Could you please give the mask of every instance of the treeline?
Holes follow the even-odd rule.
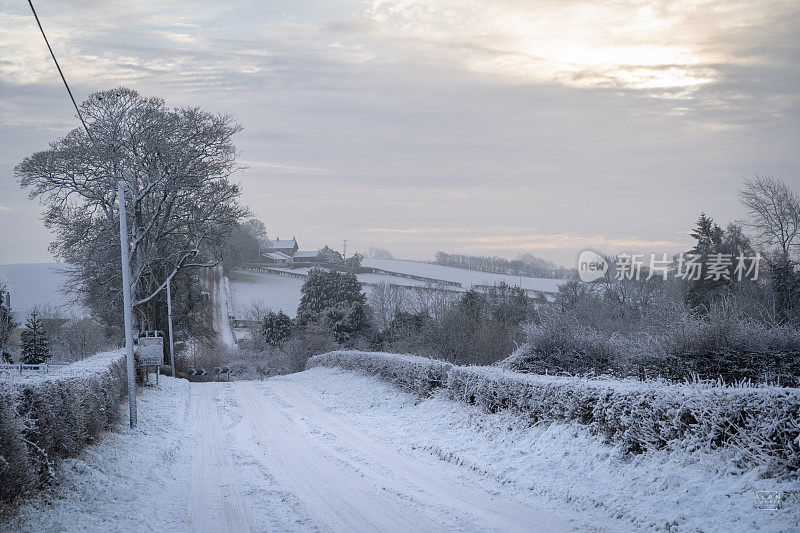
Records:
[[[449,254],[442,251],[436,251],[434,262],[440,265],[486,272],[532,277],[564,279],[570,276],[572,270],[535,256],[531,254],[522,254],[513,260],[494,256],[471,256],[463,254]]]

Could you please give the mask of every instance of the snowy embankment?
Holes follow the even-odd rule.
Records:
[[[122,349],[99,354],[67,366],[52,373],[30,375],[11,381],[0,380],[0,503],[11,501],[24,492],[51,478],[55,459],[74,455],[86,444],[93,441],[103,429],[113,422],[118,413],[118,404],[127,389],[124,354]]]
[[[741,473],[754,469],[764,476],[787,480],[796,479],[800,468],[800,390],[774,387],[752,388],[717,387],[698,385],[674,385],[657,382],[641,382],[629,380],[598,380],[521,374],[492,367],[459,367],[441,361],[406,355],[343,351],[314,356],[307,366],[336,366],[346,369],[363,371],[401,385],[422,395],[440,387],[449,398],[477,405],[490,412],[509,410],[522,415],[532,424],[562,421],[579,423],[630,455],[659,450],[688,453],[713,453],[725,463],[728,471]]]

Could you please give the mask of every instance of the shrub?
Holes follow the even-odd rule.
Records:
[[[394,383],[419,394],[427,394],[440,387],[448,397],[480,406],[490,412],[509,408],[532,422],[572,421],[586,426],[612,443],[619,444],[626,453],[640,453],[657,449],[699,451],[718,450],[741,468],[759,467],[767,475],[781,478],[796,477],[800,468],[800,390],[776,387],[714,386],[700,383],[677,385],[657,381],[607,380],[521,374],[497,368],[454,366],[441,361],[406,355],[339,351],[312,357],[307,366],[337,366],[344,369],[362,371]]]
[[[294,324],[291,318],[281,311],[276,312],[269,311],[263,319],[262,326],[262,334],[266,342],[273,346],[277,346],[283,342],[292,332]]]
[[[447,380],[447,370],[453,366],[443,361],[408,355],[387,354],[378,352],[335,351],[315,356],[308,360],[306,367],[326,366],[330,367],[337,366],[346,370],[355,370],[362,371],[398,385],[407,390],[421,394],[426,394],[438,387],[443,387]]]
[[[10,502],[26,491],[50,479],[54,461],[61,457],[75,456],[85,444],[94,440],[102,430],[114,421],[118,413],[118,404],[126,391],[126,373],[124,352],[118,350],[97,355],[81,361],[53,374],[37,375],[20,380],[0,383],[0,502]]]

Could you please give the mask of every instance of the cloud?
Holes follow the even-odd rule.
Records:
[[[797,182],[800,65],[794,44],[800,23],[800,7],[793,3],[708,0],[703,2],[499,0],[387,0],[372,2],[196,2],[190,9],[182,1],[71,0],[44,4],[38,10],[78,100],[97,90],[127,84],[147,96],[163,96],[170,106],[192,105],[235,115],[245,127],[236,140],[245,169],[235,177],[243,184],[244,201],[274,231],[331,244],[350,237],[368,247],[390,241],[397,255],[428,258],[436,248],[507,254],[527,248],[554,251],[552,257],[573,259],[568,246],[642,247],[683,243],[681,232],[704,210],[721,223],[742,217],[735,194],[741,177],[768,172]],[[35,23],[24,3],[4,3],[0,15],[0,172],[11,177],[15,163],[78,125]],[[0,180],[0,196],[9,207],[30,206],[12,179]]]
[[[330,171],[322,168],[305,167],[272,162],[260,161],[244,160],[239,162],[250,169],[255,169],[267,174],[298,174],[311,175],[330,174]]]

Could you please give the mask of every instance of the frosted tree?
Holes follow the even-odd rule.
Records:
[[[237,168],[235,147],[231,139],[241,128],[230,116],[209,113],[194,107],[168,109],[162,99],[143,97],[133,90],[124,88],[94,93],[79,106],[91,133],[77,128],[52,143],[49,149],[29,155],[14,170],[21,185],[46,205],[44,223],[57,234],[50,248],[59,259],[72,266],[71,275],[84,301],[98,317],[114,325],[119,319],[122,299],[116,182],[123,179],[126,189],[134,302],[140,324],[146,329],[166,329],[164,294],[156,294],[171,279],[178,277],[173,284],[176,320],[190,329],[203,324],[202,311],[194,306],[202,287],[197,275],[188,271],[187,267],[217,263],[231,231],[247,211],[238,205],[239,188],[228,179]]]
[[[301,289],[301,299],[298,309],[298,318],[305,320],[324,311],[329,308],[342,305],[351,306],[359,305],[363,306],[366,302],[366,297],[362,290],[362,285],[358,280],[355,274],[338,272],[333,270],[327,270],[316,268],[310,271]]]
[[[40,364],[45,362],[50,356],[50,343],[41,319],[36,311],[32,311],[25,325],[27,330],[22,333],[21,338],[21,359],[23,364]]]
[[[276,346],[280,344],[290,336],[294,328],[294,324],[291,318],[281,311],[277,312],[270,311],[263,319],[262,331],[265,341],[272,345]]]
[[[322,323],[331,331],[339,342],[347,341],[369,328],[365,310],[366,297],[362,290],[363,286],[354,274],[316,268],[311,270],[301,289],[301,299],[298,309],[297,322],[302,328],[312,322]]]
[[[784,258],[788,260],[791,252],[800,244],[797,239],[800,232],[800,196],[783,181],[772,176],[757,177],[745,180],[744,187],[739,193],[740,200],[748,212],[747,226],[756,233],[757,242],[766,246],[777,247]]]

